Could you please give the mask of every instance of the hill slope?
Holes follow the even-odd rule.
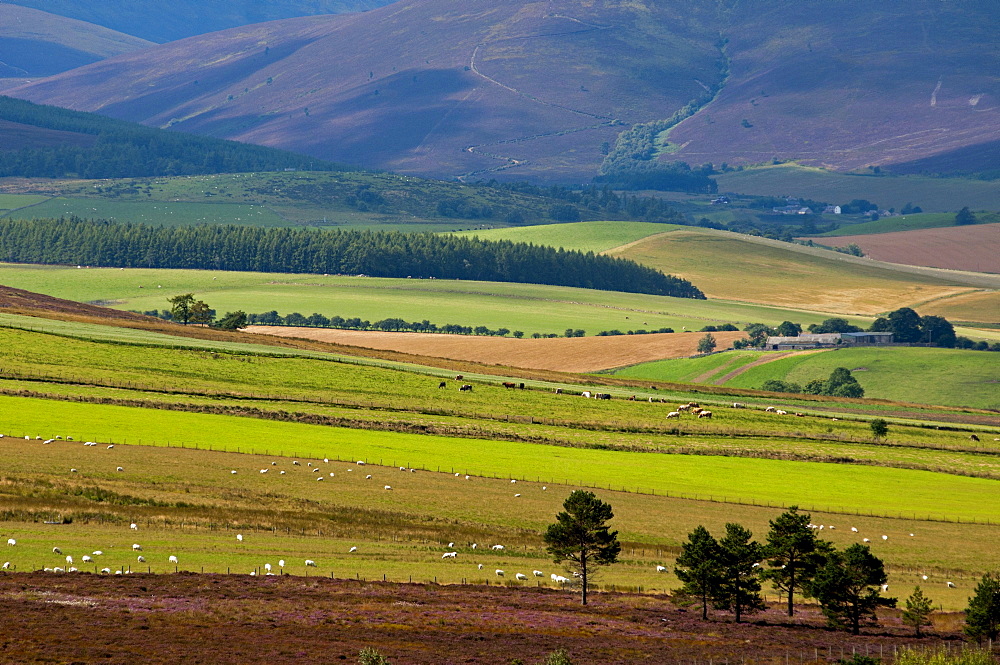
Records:
[[[817,0],[735,4],[724,11],[716,0],[662,3],[639,1],[626,3],[519,0],[504,3],[470,0],[459,9],[445,0],[405,0],[361,14],[288,19],[205,35],[99,63],[18,89],[17,96],[161,126],[283,147],[324,158],[413,173],[574,180],[592,177],[622,130],[638,123],[654,123],[639,141],[611,152],[641,165],[666,147],[664,158],[735,164],[790,159],[841,169],[919,160],[1000,139],[1000,126],[994,121],[1000,89],[990,75],[995,4],[986,0],[869,2],[846,0],[833,7]],[[988,168],[997,151],[978,150],[979,167]],[[670,131],[668,147],[661,145],[670,122],[692,115]],[[369,48],[392,41],[392,49]]]
[[[218,30],[271,20],[300,16],[362,11],[388,4],[393,0],[269,0],[265,2],[254,0],[177,0],[167,3],[150,0],[105,0],[98,2],[83,0],[12,0],[13,4],[40,9],[56,14],[92,23],[161,43]]]
[[[155,48],[146,56],[132,55],[98,63],[18,90],[17,96],[146,123],[275,146],[365,166],[436,175],[481,174],[510,170],[518,176],[546,174],[560,180],[592,176],[601,162],[601,142],[613,142],[623,127],[673,112],[721,81],[714,4],[701,0],[684,7],[668,4],[599,2],[586,6],[568,0],[493,2],[473,0],[456,7],[441,0],[406,0],[363,14],[289,19],[201,36]],[[369,48],[391,39],[392,49]]]
[[[20,79],[44,77],[95,62],[102,59],[152,46],[152,42],[82,21],[12,4],[0,4],[0,88],[9,86],[2,79]]]

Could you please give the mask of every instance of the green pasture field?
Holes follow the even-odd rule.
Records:
[[[590,336],[604,330],[657,329],[670,326],[677,332],[730,322],[741,326],[755,321],[776,325],[787,319],[806,325],[820,322],[829,315],[786,308],[713,300],[706,301],[542,285],[491,282],[424,280],[187,270],[90,268],[81,270],[74,267],[0,264],[0,284],[82,302],[96,302],[120,309],[143,311],[169,309],[168,296],[191,292],[222,314],[239,309],[250,313],[276,310],[283,315],[297,311],[307,316],[316,311],[327,316],[357,317],[374,321],[395,316],[410,321],[429,320],[439,325],[449,323],[524,331],[528,336],[535,332],[562,334],[567,328],[584,329]],[[857,325],[867,325],[871,318],[849,317]]]
[[[790,195],[841,205],[855,199],[866,199],[883,207],[901,209],[908,203],[920,206],[925,212],[955,212],[966,206],[976,210],[1000,210],[1000,182],[950,178],[933,178],[921,176],[883,176],[879,177],[839,174],[815,168],[792,165],[779,165],[751,168],[714,176],[721,192],[768,196]]]
[[[727,352],[714,354],[697,358],[655,361],[631,366],[612,371],[613,375],[623,378],[692,383],[708,383],[726,374],[767,355],[766,352],[750,350],[736,350]]]
[[[1000,378],[1000,354],[992,352],[928,348],[895,347],[882,349],[876,348],[841,349],[812,354],[794,355],[751,368],[726,383],[731,387],[758,388],[768,379],[780,379],[804,384],[811,379],[824,378],[836,367],[848,367],[864,388],[868,397],[923,403],[946,404],[988,409],[1000,409],[1000,393],[997,382]]]
[[[15,211],[8,216],[19,219],[54,218],[74,216],[83,218],[106,219],[121,222],[140,223],[157,226],[171,226],[205,224],[232,224],[271,227],[292,225],[265,206],[249,204],[227,203],[210,203],[175,201],[126,201],[97,198],[76,198],[56,197],[31,207]]]
[[[32,206],[45,201],[50,197],[43,195],[17,194],[6,194],[0,193],[0,213],[26,206]]]
[[[1000,509],[993,500],[999,481],[901,469],[852,465],[848,474],[841,465],[776,460],[663,454],[553,447],[512,441],[471,440],[448,437],[357,430],[207,414],[200,414],[0,396],[0,427],[10,435],[71,436],[80,441],[123,444],[180,445],[218,450],[320,458],[326,457],[469,474],[608,488],[632,488],[645,492],[760,503],[808,506],[812,509],[985,521],[1000,520]],[[104,466],[95,466],[93,473],[104,477],[117,475],[115,462],[110,458]],[[406,484],[393,488],[404,494]]]
[[[41,519],[0,521],[0,533],[18,542],[3,555],[17,570],[64,566],[67,554],[81,570],[105,567],[157,573],[175,571],[167,556],[178,556],[178,570],[262,574],[266,562],[277,572],[279,559],[285,559],[284,573],[374,579],[479,583],[500,581],[492,571],[503,568],[507,585],[550,585],[549,572],[564,572],[545,555],[540,534],[573,486],[462,476],[432,472],[405,473],[393,468],[302,459],[298,467],[289,458],[146,446],[84,447],[80,442],[44,444],[0,439],[0,456],[8,481],[0,491],[9,514],[73,518],[70,524],[43,524]],[[909,584],[923,572],[931,578],[924,586],[938,603],[961,608],[978,574],[997,563],[996,526],[813,513],[814,522],[838,526],[822,533],[839,547],[869,536],[878,555],[886,559],[892,584]],[[616,527],[624,544],[620,563],[602,570],[599,582],[605,588],[627,586],[662,592],[677,586],[673,575],[655,573],[656,564],[671,566],[679,544],[698,523],[719,534],[727,521],[741,521],[761,538],[780,509],[671,498],[602,489],[597,493],[614,506]],[[316,482],[307,461],[321,467],[325,482]],[[131,544],[140,543],[146,564],[139,564]],[[81,556],[101,549],[93,564],[81,563]],[[454,561],[440,558],[445,551],[459,552]],[[960,590],[947,590],[945,580],[957,581]],[[513,580],[517,571],[529,576],[527,583]],[[104,471],[110,465],[123,466],[122,473]],[[502,553],[488,549],[492,544],[505,544]],[[317,561],[316,569],[303,565],[306,558]],[[530,571],[543,570],[544,578],[535,578]],[[153,497],[160,505],[144,504]]]

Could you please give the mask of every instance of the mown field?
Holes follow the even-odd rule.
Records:
[[[920,206],[925,212],[954,212],[966,206],[976,210],[1000,210],[1000,182],[952,178],[932,178],[920,176],[882,177],[860,176],[835,173],[816,168],[800,167],[793,164],[752,168],[737,172],[726,173],[715,177],[720,192],[727,192],[767,196],[791,195],[834,204],[843,204],[855,199],[867,199],[886,209],[890,207],[901,209],[908,203]]]
[[[994,328],[1000,321],[1000,292],[994,291],[982,291],[931,301],[921,306],[921,312],[942,316],[956,322],[975,322],[992,323]]]

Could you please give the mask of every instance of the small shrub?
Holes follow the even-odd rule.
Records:
[[[572,662],[566,650],[561,648],[549,654],[544,662],[544,665],[572,665]]]
[[[390,665],[390,661],[388,659],[375,649],[371,647],[366,647],[359,652],[359,665]]]

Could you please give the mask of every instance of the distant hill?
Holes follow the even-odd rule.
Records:
[[[222,173],[309,167],[315,170],[340,169],[338,165],[271,148],[151,128],[98,115],[39,105],[0,95],[0,176],[109,178]]]
[[[708,0],[579,3],[571,0],[464,0],[401,0],[365,13],[288,19],[204,35],[100,62],[13,90],[16,96],[159,126],[285,148],[327,159],[423,175],[567,182],[589,180],[600,170],[646,169],[662,160],[737,165],[792,160],[844,171],[898,163],[918,164],[937,155],[970,155],[980,162],[974,171],[988,171],[1000,158],[997,150],[975,148],[999,140],[1000,79],[994,78],[996,0],[838,0],[773,0],[737,3]]]
[[[24,79],[44,77],[95,62],[102,59],[152,46],[152,42],[86,22],[30,8],[0,3],[0,88],[7,86],[2,79],[15,79],[21,83]]]
[[[92,23],[158,43],[162,43],[209,32],[255,23],[293,17],[363,11],[389,4],[392,0],[176,0],[170,2],[159,2],[151,0],[5,0],[13,5],[41,9],[47,12]]]

